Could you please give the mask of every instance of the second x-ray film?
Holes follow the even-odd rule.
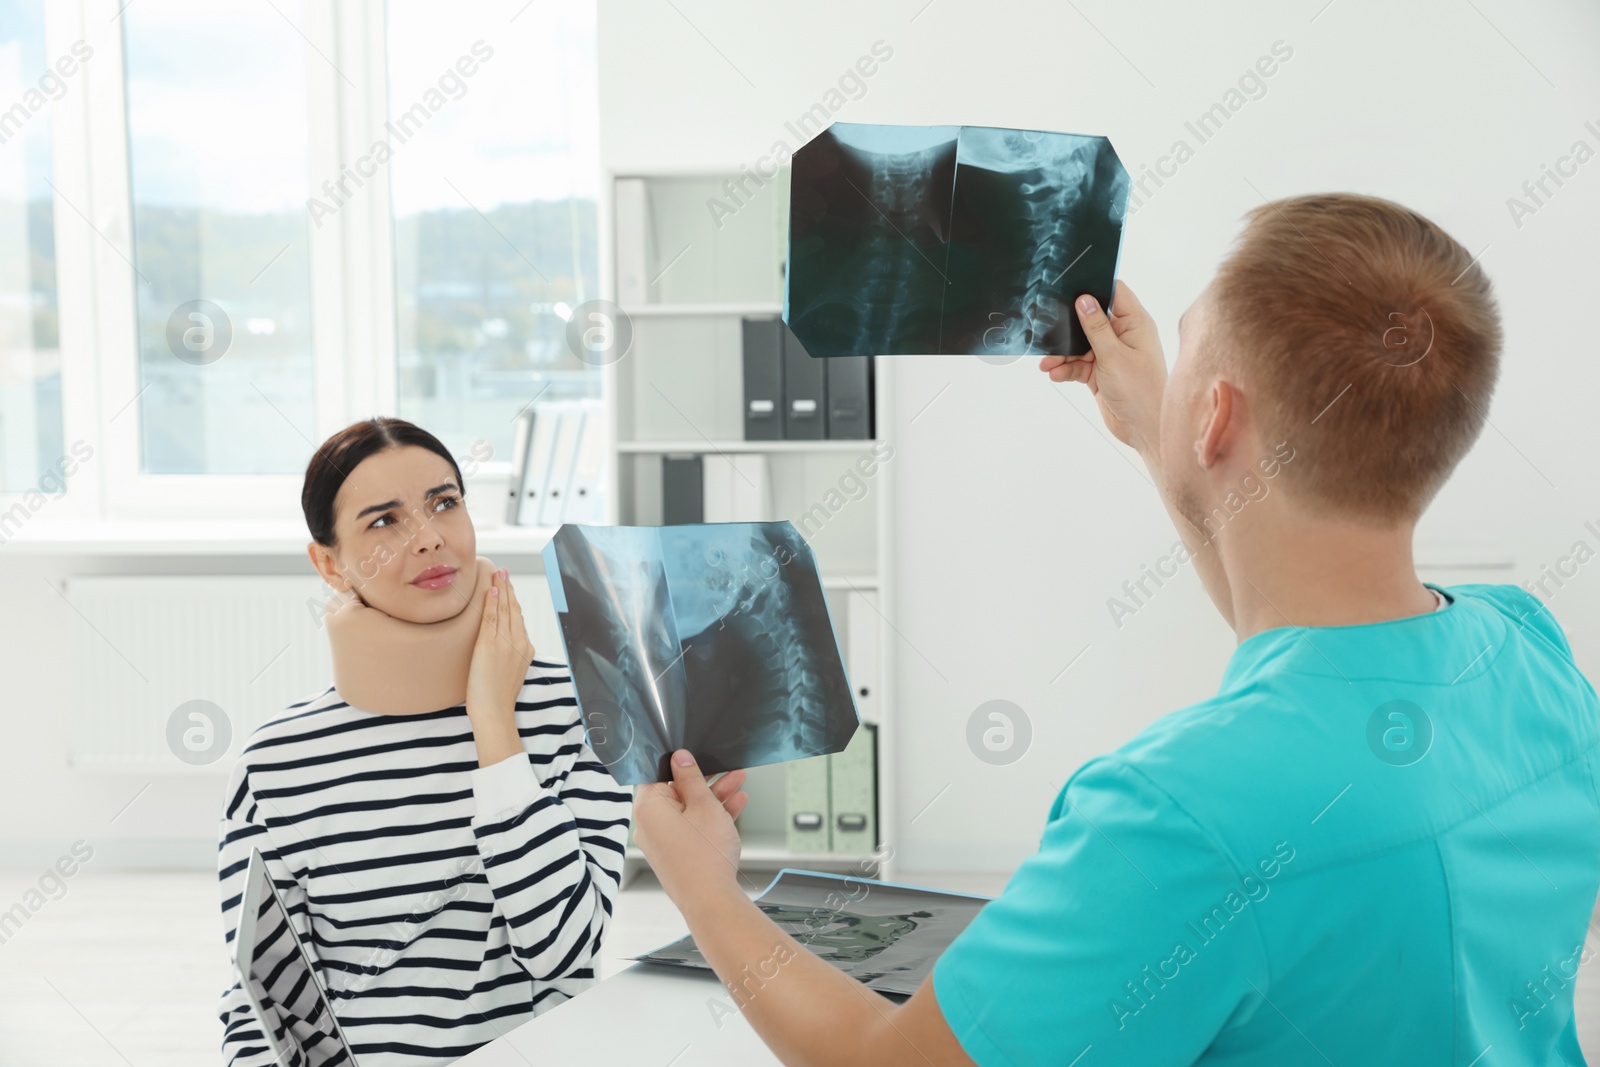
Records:
[[[1129,176],[1106,137],[976,126],[901,126],[835,123],[795,153],[792,164],[789,239],[783,318],[813,357],[901,354],[1082,355],[1090,349],[1071,303],[1085,291],[1109,308],[1130,189]]]
[[[789,521],[639,527],[562,525],[544,551],[545,567],[588,743],[618,782],[625,785],[671,780],[669,758],[674,749],[688,748],[705,774],[842,751],[859,722],[812,551]]]
[[[946,948],[966,928],[989,898],[847,876],[784,869],[754,901],[760,910],[814,954],[869,987],[886,994],[913,995]],[[690,935],[635,958],[648,962],[709,970],[709,965]]]

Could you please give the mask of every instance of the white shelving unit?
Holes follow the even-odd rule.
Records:
[[[714,440],[702,440],[658,441],[634,441],[618,442],[618,452],[626,454],[653,454],[686,452],[707,453],[794,453],[835,452],[858,453],[871,446],[873,442],[856,440],[778,441]]]
[[[607,473],[609,521],[624,524],[659,523],[659,457],[669,453],[766,455],[770,474],[772,513],[760,517],[792,520],[815,554],[836,627],[846,626],[845,596],[872,590],[883,603],[883,553],[887,549],[889,465],[880,462],[865,491],[831,512],[823,527],[802,518],[853,472],[857,456],[872,455],[876,440],[743,440],[741,318],[780,316],[787,221],[787,172],[757,192],[718,226],[706,207],[709,196],[725,197],[724,183],[740,173],[737,166],[700,171],[607,173],[603,180],[599,222],[602,295],[621,306],[632,332],[632,346],[624,357],[602,368],[609,440]],[[876,646],[877,818],[878,853],[791,851],[786,844],[786,766],[749,769],[750,803],[740,821],[743,864],[753,870],[790,866],[888,876],[893,853],[892,774],[895,717],[885,665],[890,626],[876,613],[872,638]],[[878,360],[875,423],[887,427],[885,360]],[[644,179],[643,205],[634,185],[619,210],[618,180]],[[643,858],[630,846],[629,867],[636,868]]]
[[[858,872],[864,874],[880,874],[879,864],[872,862],[872,856],[859,853],[794,852],[788,848],[783,834],[762,830],[752,831],[741,826],[741,867],[748,871],[774,870],[785,867],[841,872]],[[625,856],[624,884],[631,879],[635,864],[645,864],[644,855],[636,846],[628,845]]]
[[[631,316],[635,318],[711,315],[779,315],[782,310],[781,302],[758,302],[749,304],[727,303],[635,305],[628,309]]]

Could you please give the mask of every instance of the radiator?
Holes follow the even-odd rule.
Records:
[[[63,590],[71,606],[72,761],[75,766],[124,773],[226,773],[257,725],[283,715],[288,705],[309,699],[332,685],[332,667],[319,607],[330,590],[315,576],[85,576],[68,578]],[[562,661],[558,627],[543,574],[518,574],[512,576],[538,658]]]
[[[328,591],[319,578],[280,576],[83,576],[68,579],[64,592],[72,607],[71,675],[73,718],[72,762],[78,766],[122,772],[226,772],[252,730],[293,703],[316,695],[332,683],[331,660],[317,610]],[[204,700],[219,709],[222,721],[208,723],[191,717],[196,713],[218,718],[206,705],[192,705],[181,719],[187,762],[168,745],[169,724],[181,705]],[[230,737],[224,747],[215,747],[224,732]]]

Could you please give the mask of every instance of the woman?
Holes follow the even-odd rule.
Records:
[[[307,469],[302,496],[311,560],[343,604],[327,618],[336,684],[255,731],[232,772],[220,831],[219,873],[230,956],[245,871],[253,849],[260,850],[329,994],[341,1027],[363,1067],[449,1063],[593,983],[601,940],[620,880],[631,800],[586,745],[566,667],[535,659],[507,573],[478,558],[459,468],[436,437],[401,419],[381,418],[351,425],[324,443]],[[249,1000],[237,984],[223,996],[224,1052],[232,1065],[273,1063]]]

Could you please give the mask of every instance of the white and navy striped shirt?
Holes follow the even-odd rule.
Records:
[[[534,659],[516,703],[516,722],[527,753],[481,769],[464,705],[419,715],[393,716],[353,709],[331,688],[255,731],[231,774],[220,832],[219,867],[225,935],[231,959],[244,877],[252,849],[260,849],[361,1067],[414,1067],[449,1063],[591,985],[622,869],[632,793],[616,783],[585,742],[567,667]],[[274,1063],[250,1003],[237,983],[223,994],[224,1060],[237,1067]]]

